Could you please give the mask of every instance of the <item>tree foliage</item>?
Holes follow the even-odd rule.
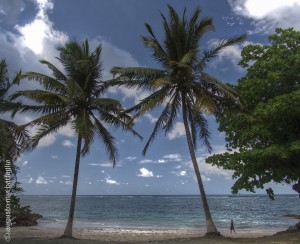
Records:
[[[18,181],[17,180],[17,176],[18,168],[14,163],[24,150],[29,147],[29,136],[26,130],[21,130],[21,131],[17,129],[17,124],[9,120],[3,118],[3,114],[14,108],[19,105],[11,102],[7,100],[7,94],[12,83],[9,79],[7,65],[4,59],[0,63],[0,134],[0,205],[0,222],[5,220],[6,192],[6,186],[5,175],[7,170],[10,170],[9,178],[10,186],[9,193],[12,218],[18,215],[22,214],[26,214],[30,212],[29,206],[21,207],[19,199],[15,194],[21,192],[22,190]],[[6,164],[7,160],[10,163]],[[8,164],[11,167],[7,168]]]
[[[269,37],[270,45],[248,45],[242,51],[242,59],[239,64],[248,70],[246,76],[240,79],[235,87],[242,97],[247,105],[246,109],[242,111],[238,109],[233,104],[231,107],[225,106],[217,113],[217,120],[219,124],[219,130],[226,132],[226,145],[228,152],[210,157],[205,162],[234,171],[233,178],[237,179],[232,188],[233,194],[242,189],[254,192],[256,188],[262,188],[267,183],[273,181],[279,183],[284,182],[290,184],[300,179],[300,33],[292,28],[283,30],[278,28],[275,33]],[[299,192],[299,183],[292,187]]]

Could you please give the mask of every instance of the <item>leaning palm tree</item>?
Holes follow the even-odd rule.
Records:
[[[74,213],[80,162],[80,158],[89,152],[90,146],[96,135],[103,142],[109,157],[114,167],[118,154],[114,138],[109,132],[106,127],[109,125],[122,128],[131,132],[135,135],[139,136],[134,130],[127,126],[127,121],[131,118],[124,111],[121,105],[117,100],[101,97],[105,91],[104,81],[101,81],[101,60],[100,62],[101,48],[100,44],[91,54],[89,47],[88,40],[81,44],[75,41],[68,43],[64,46],[58,47],[59,55],[58,59],[64,68],[65,73],[61,71],[53,64],[44,60],[39,61],[47,66],[53,72],[53,77],[43,74],[31,72],[25,74],[20,78],[38,81],[44,90],[31,90],[19,91],[11,96],[11,101],[20,98],[25,98],[34,102],[34,104],[20,105],[16,111],[23,112],[30,111],[36,113],[41,113],[40,117],[22,126],[24,127],[33,126],[37,126],[37,132],[33,137],[33,148],[37,145],[42,138],[56,131],[60,128],[69,124],[77,135],[77,145],[73,183],[72,193],[68,221],[64,233],[62,237],[72,237]]]
[[[209,134],[207,121],[203,113],[212,113],[218,109],[218,105],[225,99],[230,98],[237,102],[239,97],[231,88],[204,72],[208,62],[217,55],[219,51],[226,47],[239,42],[245,39],[244,35],[221,41],[215,46],[206,50],[200,49],[199,42],[205,33],[214,29],[212,18],[207,17],[199,19],[201,11],[198,7],[189,19],[186,18],[186,8],[181,19],[171,6],[168,6],[170,18],[169,20],[162,14],[163,25],[165,34],[164,42],[160,43],[156,37],[150,25],[146,23],[145,25],[150,36],[142,36],[142,40],[146,46],[152,51],[152,55],[157,62],[163,67],[160,69],[137,67],[128,68],[116,67],[111,70],[115,78],[111,81],[111,85],[123,85],[132,88],[148,88],[153,89],[153,93],[127,111],[136,111],[134,118],[163,104],[164,108],[155,125],[152,133],[144,148],[143,152],[144,156],[149,146],[155,138],[161,128],[166,134],[171,130],[178,116],[182,115],[189,151],[196,175],[201,196],[206,219],[207,233],[219,234],[211,216],[200,172],[195,153],[197,146],[197,137],[201,140],[210,153],[212,150],[209,140]]]

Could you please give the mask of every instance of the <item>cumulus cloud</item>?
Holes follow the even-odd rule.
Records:
[[[175,175],[180,177],[187,176],[187,171],[183,170],[178,172],[176,171],[170,172],[174,174],[175,174]]]
[[[72,141],[68,140],[64,140],[62,144],[63,146],[71,148],[71,147],[75,147],[75,145]]]
[[[268,34],[274,31],[275,27],[280,27],[284,28],[293,27],[298,30],[300,30],[299,16],[300,8],[300,0],[284,0],[286,1],[278,0],[273,0],[271,4],[267,1],[253,0],[228,0],[228,2],[235,14],[254,20],[252,22],[254,29],[249,31],[249,34],[258,33],[264,33]]]
[[[70,124],[67,125],[59,129],[57,133],[60,135],[62,135],[68,137],[74,137],[75,135],[74,130],[72,129]]]
[[[151,122],[149,123],[155,123],[158,119],[153,116],[153,115],[149,113],[145,113],[144,116],[145,117]]]
[[[71,185],[73,184],[72,181],[68,180],[63,181],[65,180],[60,180],[59,182],[60,184]]]
[[[21,182],[24,183],[29,184],[34,182],[34,180],[31,176],[29,179],[21,179]]]
[[[183,137],[185,135],[185,131],[184,124],[181,122],[176,122],[176,123],[173,129],[167,134],[167,138],[170,140],[174,140],[172,139]]]
[[[19,32],[22,36],[18,40],[21,45],[30,49],[36,54],[42,54],[44,55],[51,54],[47,48],[55,49],[55,45],[52,45],[55,43],[56,45],[65,43],[68,39],[67,35],[65,33],[58,31],[53,28],[53,23],[49,19],[47,13],[48,11],[53,9],[54,6],[51,0],[35,0],[38,7],[38,13],[33,21],[23,26],[17,25],[15,27]]]
[[[248,45],[261,45],[260,43],[256,43],[247,41],[242,42],[242,43],[229,46],[223,49],[218,53],[217,57],[213,59],[210,63],[210,66],[216,68],[219,63],[224,62],[231,62],[235,69],[239,71],[243,71],[244,69],[240,66],[238,64],[240,61],[242,57],[241,56],[241,52],[244,47]],[[216,45],[222,40],[219,39],[212,39],[208,41],[208,46],[212,47]]]
[[[182,159],[183,158],[182,155],[178,154],[167,154],[169,155],[164,155],[163,158],[169,161],[173,161],[180,162]]]
[[[36,14],[32,20],[24,24],[19,24],[14,23],[14,31],[0,29],[0,57],[6,58],[9,67],[13,67],[17,70],[8,70],[13,73],[17,72],[21,67],[23,72],[32,71],[49,74],[49,70],[46,66],[39,63],[40,58],[51,62],[59,68],[62,69],[60,62],[55,57],[59,54],[56,49],[57,45],[62,45],[69,40],[67,34],[59,30],[55,29],[53,22],[49,19],[48,12],[54,8],[54,4],[52,0],[33,0],[33,4],[35,4],[37,9]],[[103,79],[111,78],[110,69],[114,66],[140,66],[138,62],[134,59],[130,53],[115,46],[99,37],[90,40],[91,49],[102,43],[102,59],[106,61],[104,62]],[[17,16],[23,9],[23,1],[18,0],[12,1],[1,1],[0,6],[0,22],[12,22],[17,21]],[[43,138],[37,147],[46,147],[55,143],[57,134],[69,137],[73,137],[74,133],[69,125],[62,128],[56,133]],[[116,88],[117,92],[123,94],[125,99],[131,97],[137,100],[141,99],[148,94],[143,91],[134,92],[130,89]],[[19,87],[13,87],[11,91],[29,89],[36,89],[40,86],[34,81],[23,80]],[[24,116],[16,115],[16,121],[20,117],[18,125],[29,121],[24,121]],[[29,122],[32,120],[32,116],[30,116]]]
[[[206,175],[217,176],[221,176],[225,178],[226,179],[231,179],[232,177],[233,171],[222,169],[224,168],[220,167],[219,168],[210,164],[206,164],[205,162],[205,158],[203,157],[198,157],[197,159],[199,166],[201,172]]]
[[[53,145],[56,140],[56,137],[52,134],[46,136],[40,140],[38,146],[36,147],[47,147],[51,145]]]
[[[48,182],[44,177],[40,176],[38,176],[36,180],[35,179],[36,184],[48,184]]]
[[[211,181],[211,178],[204,175],[201,175],[202,181],[206,182],[204,181],[209,182]]]
[[[149,169],[144,168],[140,168],[140,174],[139,174],[136,176],[143,177],[154,177],[154,176],[153,172],[148,170]]]
[[[151,164],[149,163],[156,164],[162,164],[167,162],[168,161],[163,159],[155,160],[149,159],[145,159],[143,160],[142,160],[138,163],[143,164]]]
[[[105,178],[105,181],[107,184],[120,185],[120,183],[114,180],[113,181],[110,177],[106,177],[108,178]]]

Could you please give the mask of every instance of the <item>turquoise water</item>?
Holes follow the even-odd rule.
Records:
[[[156,229],[205,229],[205,220],[199,196],[192,196],[78,196],[77,199],[75,215],[75,227],[115,228]],[[233,219],[237,229],[269,229],[284,230],[288,227],[297,223],[299,221],[283,216],[286,214],[300,214],[300,200],[298,196],[294,195],[277,195],[275,201],[270,200],[267,196],[259,195],[253,196],[208,196],[208,200],[213,218],[215,223],[218,228],[228,228],[230,220]],[[31,205],[32,212],[43,214],[43,219],[39,220],[39,225],[50,227],[60,227],[65,226],[68,214],[70,196],[21,196],[21,203]]]

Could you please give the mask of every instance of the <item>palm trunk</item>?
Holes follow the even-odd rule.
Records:
[[[73,181],[73,184],[71,200],[69,214],[68,220],[64,233],[62,237],[68,238],[72,238],[73,223],[75,206],[76,200],[77,187],[79,171],[80,161],[81,154],[81,150],[82,136],[80,135],[78,135],[77,147],[75,165]]]
[[[200,172],[198,164],[196,158],[194,148],[190,131],[187,118],[187,112],[185,100],[183,95],[182,109],[183,113],[184,128],[185,127],[187,141],[191,158],[196,176],[201,196],[202,202],[203,207],[206,219],[207,233],[208,234],[213,234],[220,235],[212,219],[210,211],[205,192],[204,186],[202,181]]]

